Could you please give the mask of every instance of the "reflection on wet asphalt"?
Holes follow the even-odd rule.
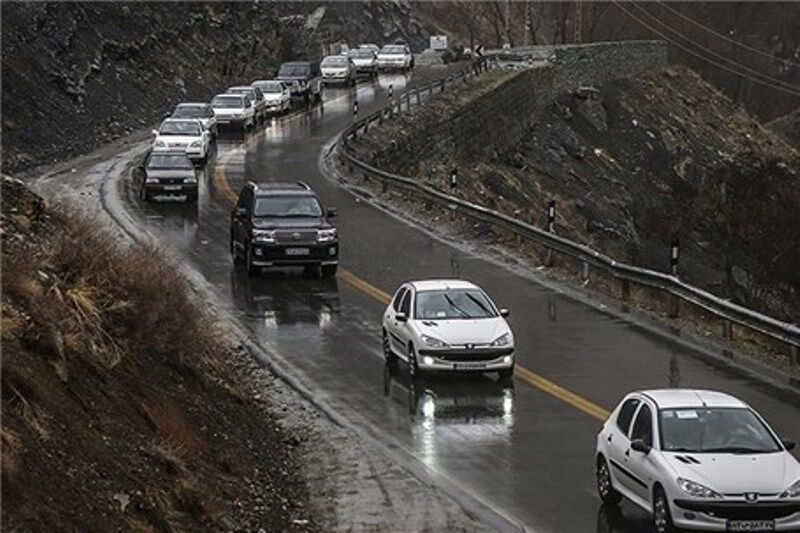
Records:
[[[190,261],[225,297],[256,339],[290,363],[304,383],[342,414],[395,449],[410,453],[435,473],[456,480],[486,501],[533,528],[548,531],[632,532],[646,530],[647,516],[626,503],[618,513],[600,507],[594,488],[593,457],[595,438],[601,422],[520,380],[500,383],[495,375],[443,376],[410,382],[402,362],[390,369],[384,364],[380,339],[382,304],[345,282],[305,275],[302,269],[271,271],[253,278],[233,267],[229,257],[230,196],[246,181],[306,181],[318,192],[324,204],[338,206],[341,216],[334,221],[340,232],[343,266],[388,293],[407,279],[427,277],[463,277],[480,283],[501,306],[512,309],[510,320],[517,341],[519,362],[609,410],[629,390],[649,387],[690,386],[723,389],[741,397],[763,412],[780,433],[797,438],[798,405],[749,379],[706,363],[677,343],[647,333],[624,320],[573,301],[520,275],[444,243],[363,203],[323,177],[317,163],[322,146],[352,121],[352,102],[357,97],[361,115],[372,112],[385,101],[390,83],[396,95],[408,84],[439,76],[442,72],[419,69],[411,76],[380,76],[376,82],[359,85],[356,91],[346,89],[326,90],[324,106],[274,122],[251,133],[222,132],[201,183],[198,204],[156,203],[131,206],[164,243]]]

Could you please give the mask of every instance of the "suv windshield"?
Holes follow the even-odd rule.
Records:
[[[778,452],[781,448],[759,417],[749,409],[745,408],[682,408],[660,410],[660,428],[663,451],[699,453],[767,453]]]
[[[201,128],[199,124],[193,121],[165,121],[159,130],[159,135],[176,135],[197,136],[201,135]]]
[[[276,81],[266,81],[264,82],[255,82],[253,85],[257,87],[264,93],[281,93],[283,89],[281,83]]]
[[[317,218],[322,216],[322,210],[318,201],[314,196],[282,196],[273,196],[257,197],[256,202],[254,216],[258,217],[281,218],[288,217],[286,218],[297,217],[297,218],[310,217]]]
[[[349,55],[351,58],[362,59],[373,59],[373,52],[368,49],[357,49],[349,51]]]
[[[167,154],[153,153],[148,162],[148,168],[153,169],[193,169],[193,165],[186,155],[182,154]]]
[[[391,45],[387,45],[381,49],[380,53],[385,54],[405,54],[405,50],[403,46]]]
[[[281,66],[278,75],[280,77],[301,77],[310,75],[310,70],[309,65],[303,64],[285,64]]]
[[[244,103],[243,99],[239,96],[230,95],[232,96],[218,96],[213,99],[211,103],[212,107],[217,108],[232,108],[239,109],[244,108]]]
[[[347,65],[347,59],[342,56],[329,56],[324,59],[322,63],[322,67],[342,67]]]
[[[213,117],[213,110],[209,107],[206,106],[178,105],[173,113],[172,117],[181,118],[209,118]]]
[[[415,308],[415,318],[420,319],[442,320],[459,319],[471,319],[492,318],[497,316],[493,306],[486,295],[480,289],[450,289],[448,290],[439,290],[421,291],[417,293]]]

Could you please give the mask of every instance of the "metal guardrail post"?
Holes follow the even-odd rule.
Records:
[[[458,185],[458,171],[457,167],[455,167],[451,170],[450,177],[450,188],[452,189],[456,189]]]
[[[793,365],[797,366],[800,365],[800,348],[797,347],[799,346],[792,345],[791,348],[791,354],[790,359]]]
[[[670,257],[670,273],[677,279],[679,270],[678,268],[679,258],[679,241],[675,239],[671,242]],[[670,293],[668,297],[669,307],[668,314],[669,318],[677,318],[680,314],[680,299],[676,296]]]
[[[548,203],[547,212],[547,231],[550,233],[555,233],[555,229],[556,205],[556,201],[551,199]],[[544,264],[547,267],[551,267],[553,263],[553,252],[552,248],[547,248]]]
[[[393,84],[389,84],[388,89],[388,96],[390,100],[393,98]]]

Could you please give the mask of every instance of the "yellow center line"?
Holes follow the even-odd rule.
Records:
[[[515,367],[515,375],[532,386],[599,420],[604,421],[609,417],[610,411],[596,404],[517,363]],[[349,270],[339,267],[337,277],[362,292],[368,295],[383,305],[388,305],[391,300],[391,295],[359,277]],[[231,151],[223,155],[218,161],[214,174],[214,184],[216,188],[232,205],[237,202],[238,196],[228,179],[225,167],[235,152]],[[310,108],[284,118],[281,123],[294,120],[310,112]],[[266,133],[262,131],[247,140],[242,146],[245,148]],[[346,94],[327,102],[331,103],[350,95]]]

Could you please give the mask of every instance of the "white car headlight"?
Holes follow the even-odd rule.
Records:
[[[318,230],[318,242],[322,243],[325,242],[330,242],[335,239],[337,234],[336,229],[332,228],[328,229],[324,229]]]
[[[495,339],[491,344],[491,346],[496,347],[504,347],[510,345],[511,341],[511,337],[510,333],[506,333]]]
[[[191,142],[190,147],[200,147],[201,145],[201,141],[198,140],[196,141]]]
[[[275,230],[269,230],[253,229],[253,238],[256,242],[267,243],[275,243]]]
[[[785,491],[780,495],[780,498],[796,498],[800,497],[800,479],[799,479]]]
[[[156,139],[153,146],[162,148],[167,147],[167,145],[165,141],[158,139]]]
[[[683,478],[677,478],[677,484],[683,491],[697,498],[717,498],[721,496],[718,493],[711,489],[699,483]]]
[[[448,346],[446,343],[439,339],[423,334],[420,338],[425,345],[429,347],[444,347]]]

